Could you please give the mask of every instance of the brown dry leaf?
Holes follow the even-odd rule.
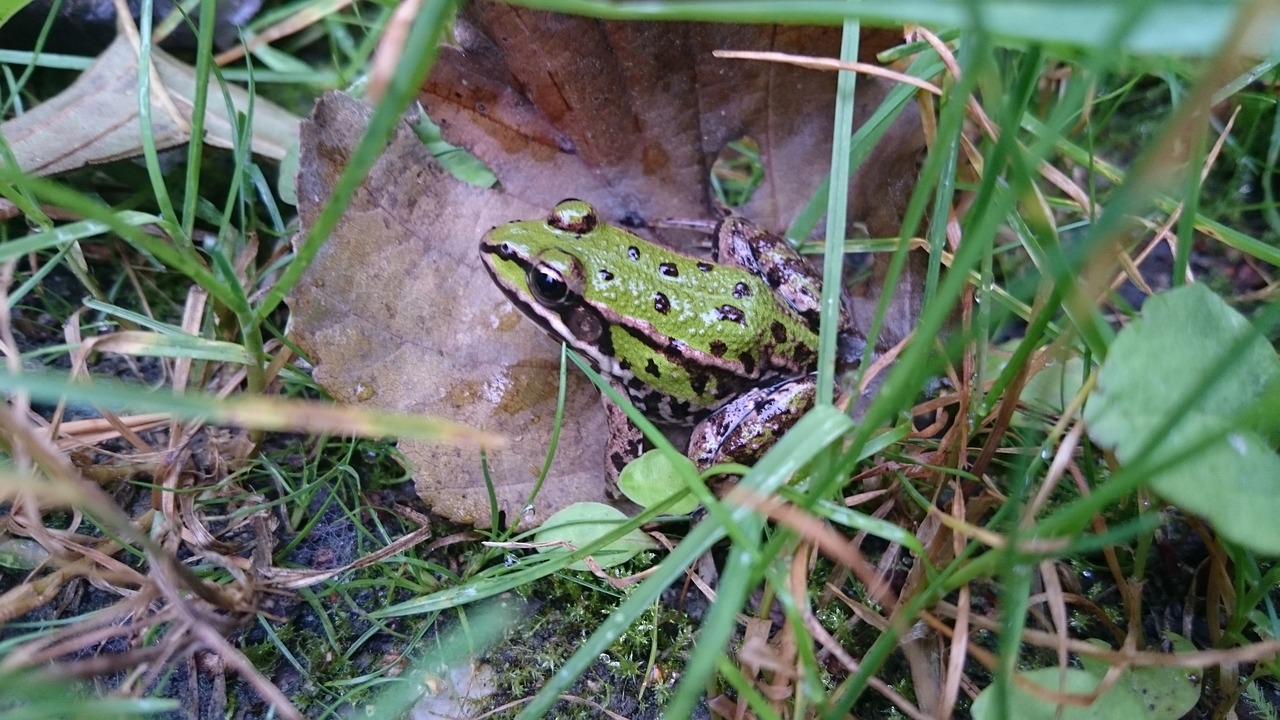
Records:
[[[546,209],[568,195],[589,200],[612,221],[634,224],[670,218],[707,218],[710,211],[709,168],[727,142],[749,135],[759,143],[767,170],[765,182],[741,213],[767,228],[782,230],[793,218],[828,172],[836,75],[784,65],[713,58],[715,49],[764,50],[833,57],[840,53],[839,28],[648,22],[609,22],[531,10],[494,2],[475,2],[459,17],[455,30],[456,47],[443,48],[420,99],[450,141],[465,147],[495,170],[507,193]],[[875,108],[886,87],[878,81],[861,78],[858,108],[862,118]]]
[[[0,134],[7,140],[22,172],[36,175],[47,175],[143,154],[141,122],[139,118],[137,49],[122,34],[63,92],[27,112],[0,125]],[[190,138],[190,127],[197,80],[194,69],[153,47],[152,62],[161,86],[152,88],[152,130],[158,150],[185,144]],[[283,158],[296,136],[299,119],[281,107],[257,97],[253,101],[252,149],[255,154],[277,161]],[[228,117],[221,89],[212,78],[205,118],[205,142],[216,147],[232,148],[237,129]],[[226,86],[237,113],[248,113],[251,95],[235,85]]]
[[[790,67],[716,59],[710,51],[723,48],[839,54],[838,29],[667,23],[603,22],[475,1],[467,5],[455,26],[456,47],[444,48],[420,98],[449,140],[469,149],[497,173],[502,191],[471,188],[444,172],[402,127],[292,299],[295,335],[318,363],[316,378],[339,398],[452,417],[513,438],[512,448],[490,459],[501,508],[508,519],[536,524],[570,502],[603,498],[604,423],[597,396],[574,370],[556,464],[531,513],[523,508],[548,444],[557,380],[557,347],[501,297],[481,268],[476,247],[485,229],[510,220],[541,216],[564,196],[591,200],[606,218],[667,242],[683,240],[677,231],[652,229],[655,220],[713,218],[708,174],[716,155],[728,141],[750,135],[760,144],[768,177],[743,214],[776,231],[785,227],[825,176],[829,160],[835,75]],[[363,126],[365,113],[333,95],[322,101],[301,135],[299,195],[304,226],[315,217]],[[415,464],[419,492],[438,512],[458,520],[488,523],[488,502],[479,460],[473,453],[429,447],[404,447]],[[863,115],[874,108],[885,87],[863,78],[859,103]],[[863,167],[863,188],[884,185],[885,163]],[[873,209],[883,218],[902,211],[896,194],[880,198]],[[913,179],[919,141],[911,137],[909,173]]]
[[[441,416],[502,433],[512,439],[508,449],[490,454],[488,461],[501,508],[510,522],[519,519],[544,460],[555,414],[559,367],[553,344],[520,318],[489,280],[477,258],[478,237],[489,227],[516,215],[533,216],[544,211],[457,180],[439,165],[408,127],[401,125],[290,301],[293,312],[291,332],[316,363],[315,378],[339,400]],[[584,497],[602,501],[603,438],[591,431],[603,424],[603,411],[580,373],[571,373],[565,425],[551,474],[528,521],[535,524],[556,510]],[[325,202],[367,123],[369,108],[345,95],[331,93],[322,98],[301,132],[298,192],[302,225],[309,226]],[[488,524],[489,504],[479,454],[474,450],[402,441],[401,448],[414,463],[418,482],[430,482],[434,491],[426,498],[435,512],[461,522]]]

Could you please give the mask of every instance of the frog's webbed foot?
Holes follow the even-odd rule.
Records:
[[[731,462],[752,465],[789,429],[813,406],[816,393],[816,373],[799,379],[790,379],[768,387],[755,388],[743,394],[711,415],[695,428],[689,444],[689,455],[700,471],[719,463]]]

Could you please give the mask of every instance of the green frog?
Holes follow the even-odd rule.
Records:
[[[687,453],[700,470],[721,462],[752,463],[815,402],[821,278],[786,241],[739,217],[729,216],[715,224],[711,261],[684,255],[603,222],[589,203],[571,198],[558,204],[545,219],[509,223],[489,230],[480,242],[480,254],[490,276],[511,302],[555,339],[568,343],[654,423],[670,426],[694,426]],[[644,448],[642,436],[620,409],[605,401],[610,431],[605,468],[612,481]],[[838,371],[860,363],[865,343],[842,306]]]

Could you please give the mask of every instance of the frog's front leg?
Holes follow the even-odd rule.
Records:
[[[785,380],[774,385],[750,390],[710,415],[695,427],[690,441],[688,455],[700,471],[719,463],[731,462],[752,465],[789,429],[813,406],[816,395],[816,373],[801,378]]]
[[[643,433],[631,422],[622,409],[602,393],[601,400],[604,407],[609,433],[605,456],[605,471],[611,493],[616,489],[619,476],[625,466],[644,452],[646,445]],[[620,382],[611,379],[609,385],[623,397],[628,397],[628,391]]]

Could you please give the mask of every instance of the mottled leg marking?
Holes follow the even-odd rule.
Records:
[[[730,462],[752,465],[813,405],[816,392],[816,374],[802,378],[787,380],[769,387],[755,388],[743,394],[695,427],[689,446],[689,456],[701,471],[715,464]]]
[[[606,396],[602,394],[601,398],[606,415],[609,431],[609,439],[606,447],[605,470],[610,487],[616,486],[618,477],[625,466],[645,451],[646,446],[642,432],[630,422],[625,413]],[[614,380],[611,384],[625,398],[626,389]]]
[[[819,330],[820,301],[822,288],[822,275],[783,238],[766,231],[743,218],[731,216],[724,219],[718,229],[713,256],[722,263],[739,265],[761,278],[803,317],[815,333]],[[856,367],[862,357],[865,340],[863,333],[855,324],[849,297],[842,292],[837,332],[841,339],[839,361],[844,368]]]

